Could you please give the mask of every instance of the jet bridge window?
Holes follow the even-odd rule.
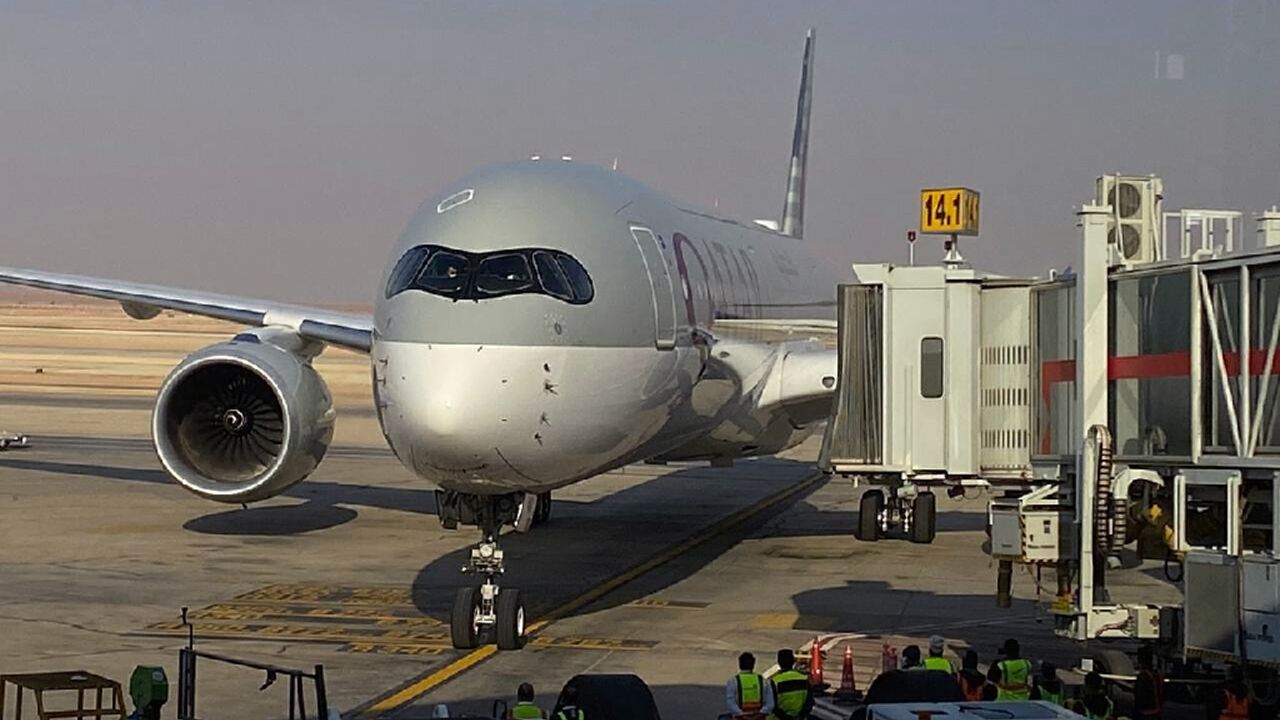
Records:
[[[396,264],[389,276],[385,294],[389,298],[409,290],[417,290],[457,300],[482,300],[516,294],[544,294],[571,304],[586,304],[594,298],[593,284],[585,268],[574,257],[559,251],[535,248],[503,250],[486,253],[474,253],[431,245],[412,247]]]
[[[943,356],[943,339],[938,337],[926,337],[921,339],[920,364],[920,391],[923,398],[934,399],[942,397],[944,369]]]

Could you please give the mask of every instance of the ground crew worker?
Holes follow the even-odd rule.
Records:
[[[966,652],[962,662],[962,668],[956,676],[966,701],[975,702],[984,700],[983,691],[986,684],[986,677],[978,670],[979,656],[975,650],[969,648]]]
[[[1107,695],[1102,677],[1098,672],[1092,671],[1087,674],[1084,681],[1084,688],[1079,703],[1074,707],[1074,711],[1090,720],[1114,720],[1114,704]]]
[[[923,670],[924,667],[921,661],[921,655],[920,648],[915,645],[909,645],[902,650],[902,670]]]
[[[543,720],[547,717],[544,711],[534,703],[535,694],[533,686],[526,682],[519,686],[517,692],[517,701],[508,714],[511,720]]]
[[[804,720],[808,718],[813,705],[813,699],[807,676],[795,670],[795,655],[791,649],[780,649],[776,658],[780,671],[772,677],[770,682],[775,704],[770,720]]]
[[[1032,672],[1032,664],[1027,660],[1022,658],[1020,652],[1020,646],[1017,640],[1010,638],[1005,641],[999,652],[1005,657],[996,663],[1000,675],[997,684],[998,689],[997,700],[1002,701],[1024,701],[1030,698],[1030,683]]]
[[[1241,666],[1232,666],[1227,683],[1223,685],[1220,710],[1218,716],[1219,720],[1249,720],[1251,710],[1249,694],[1249,690],[1244,680],[1244,674]]]
[[[761,720],[774,711],[775,703],[771,685],[760,675],[754,672],[755,658],[753,654],[745,652],[738,657],[739,672],[728,680],[725,686],[725,699],[730,716],[736,720]]]
[[[1041,700],[1065,707],[1065,686],[1058,677],[1056,664],[1044,660],[1041,664],[1041,672],[1034,682],[1030,696],[1031,700]]]
[[[560,704],[561,708],[556,714],[554,720],[585,720],[585,715],[577,706],[577,686],[569,685],[563,689]]]
[[[1155,667],[1154,653],[1149,645],[1140,648],[1137,654],[1138,670],[1134,688],[1134,696],[1135,720],[1157,720],[1163,716],[1164,684],[1163,676]]]
[[[929,645],[929,655],[924,659],[923,664],[924,668],[928,670],[942,671],[951,674],[955,674],[955,669],[951,661],[944,656],[945,648],[945,641],[943,637],[938,635],[934,635],[930,638]]]
[[[992,702],[997,700],[999,693],[998,685],[1001,675],[998,665],[993,663],[989,666],[986,677],[986,682],[983,688],[983,695],[982,700]]]

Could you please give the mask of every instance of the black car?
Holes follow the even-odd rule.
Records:
[[[593,674],[574,676],[564,686],[573,687],[577,690],[577,706],[589,720],[661,720],[659,711],[650,690],[643,680],[633,674]],[[564,695],[563,689],[551,715],[553,719],[563,706]]]

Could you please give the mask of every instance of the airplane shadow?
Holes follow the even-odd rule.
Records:
[[[671,521],[663,519],[664,510],[672,507],[672,498],[684,498],[686,503],[697,492],[690,487],[700,483],[710,483],[706,491],[725,492],[731,489],[726,480],[716,479],[716,471],[703,466],[689,466],[609,495],[608,502],[617,505],[617,512],[592,513],[555,503],[551,521],[525,534],[505,533],[502,546],[506,556],[506,572],[502,579],[503,586],[520,588],[530,617],[539,618],[689,537],[689,530],[673,533],[666,544],[643,543],[639,540],[652,537]],[[782,507],[741,524],[694,547],[682,550],[672,561],[618,588],[601,600],[576,610],[575,615],[632,602],[679,582],[702,569],[766,523],[769,517],[802,500],[794,497]],[[448,622],[455,590],[476,581],[458,572],[470,555],[470,545],[435,559],[421,569],[411,585],[414,602],[420,612]],[[761,460],[781,467],[802,465],[791,460]],[[711,525],[718,519],[708,514],[703,526]],[[464,528],[467,533],[475,533],[475,528]]]

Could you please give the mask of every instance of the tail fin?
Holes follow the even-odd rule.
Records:
[[[813,68],[815,44],[815,30],[811,28],[807,31],[798,101],[786,196],[781,225],[781,233],[796,238],[803,238],[803,232],[808,143],[812,100]]]

